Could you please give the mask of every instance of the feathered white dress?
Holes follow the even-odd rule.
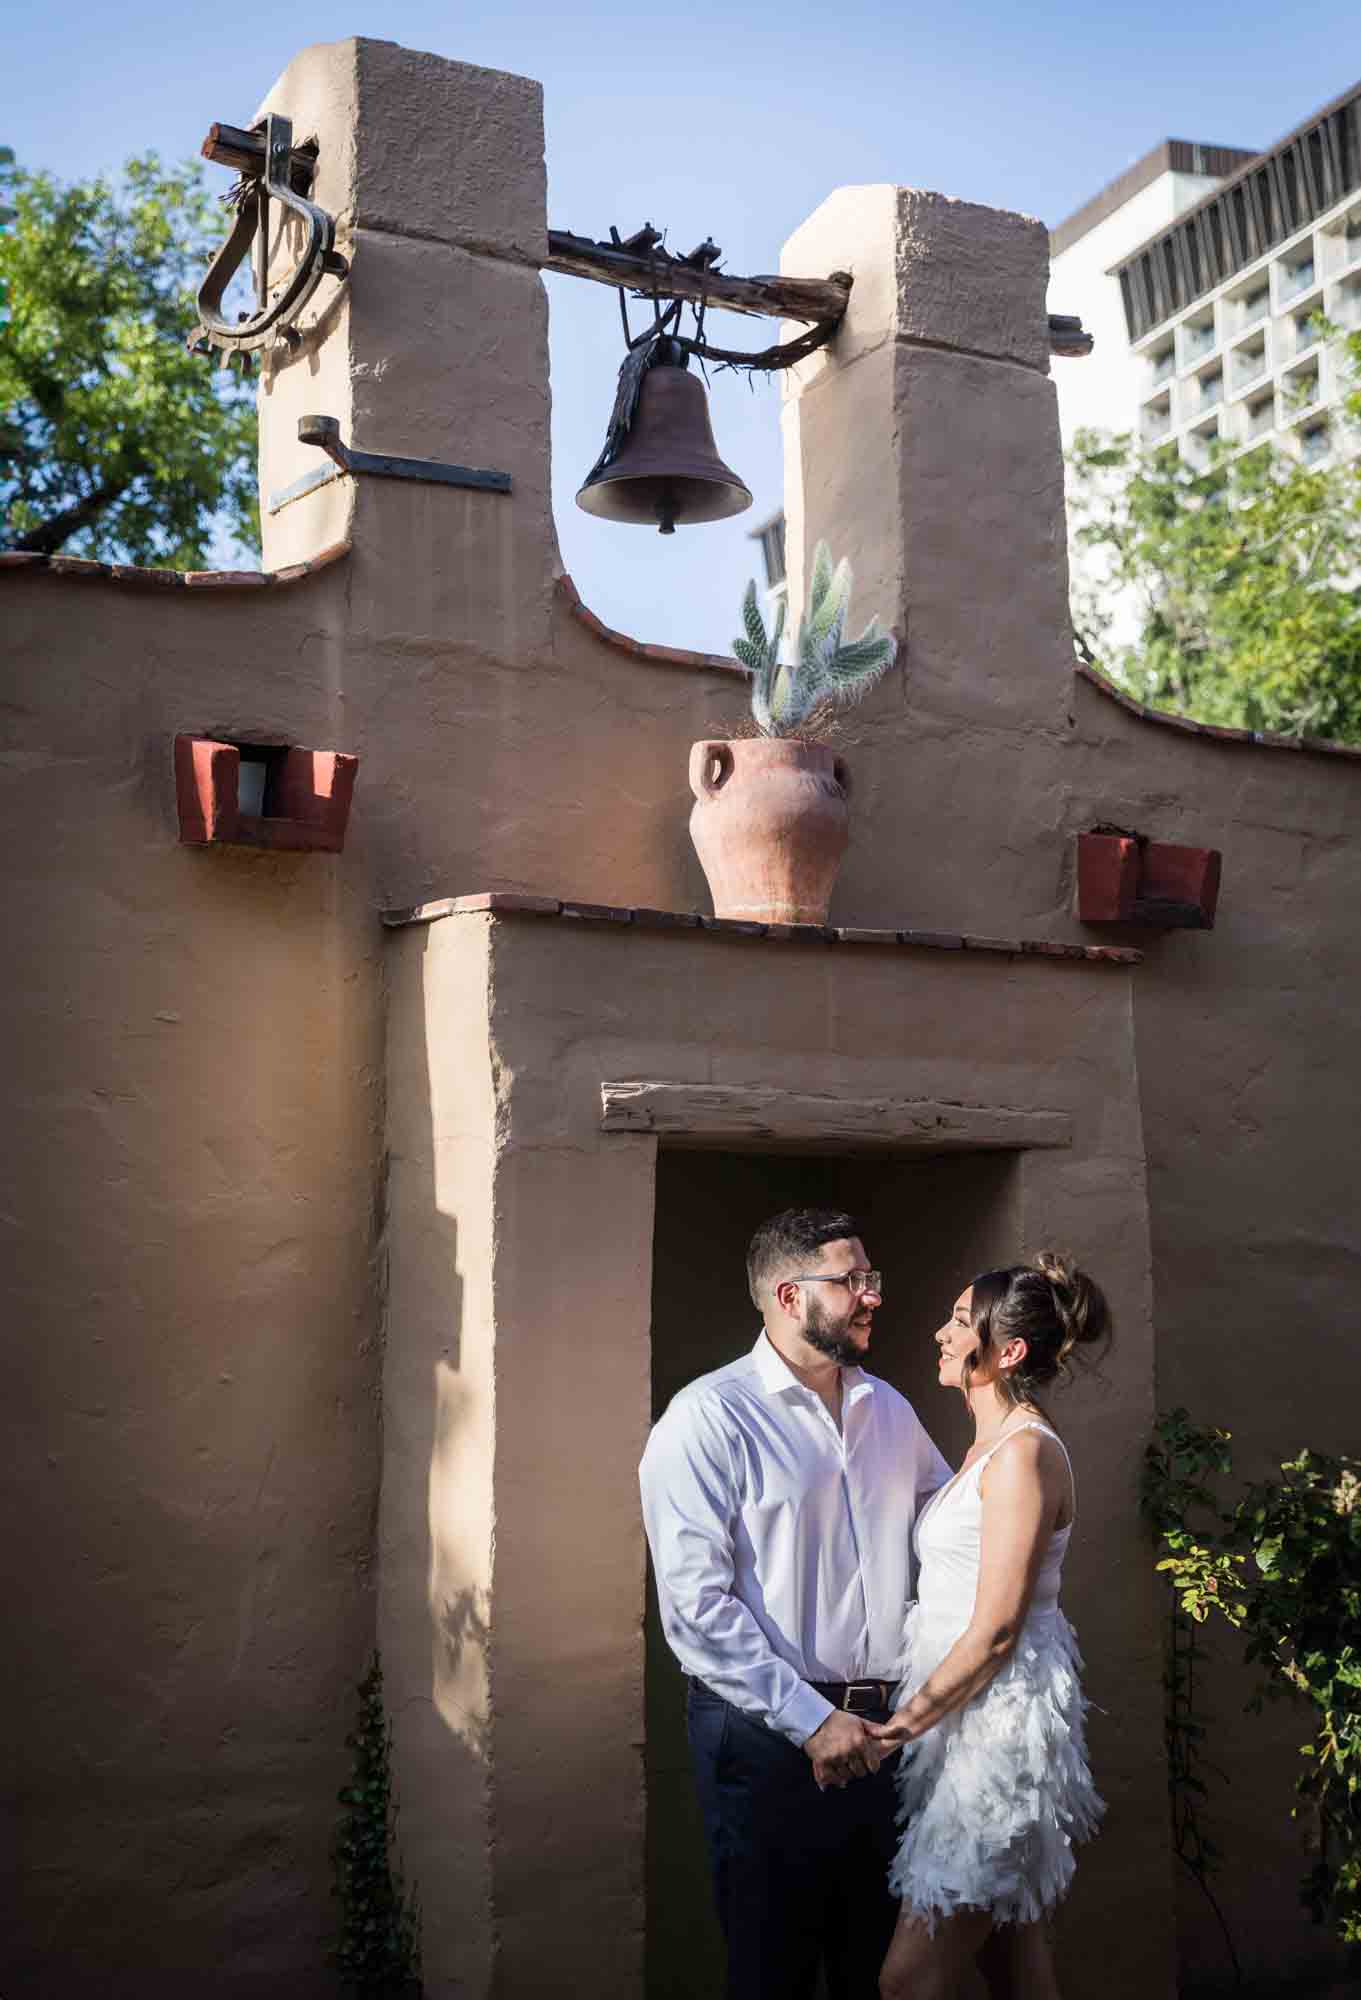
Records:
[[[1088,1768],[1076,1634],[1058,1607],[1060,1574],[1072,1527],[1051,1536],[1022,1633],[1008,1661],[986,1688],[902,1750],[898,1776],[902,1836],[889,1877],[892,1892],[929,1926],[963,1908],[988,1911],[998,1923],[1033,1921],[1048,1913],[1067,1890],[1074,1872],[1073,1845],[1094,1833],[1104,1810]],[[895,1701],[901,1707],[940,1664],[965,1629],[973,1612],[980,1563],[983,1469],[1004,1438],[930,1499],[913,1535],[919,1563],[919,1595],[907,1613],[902,1682]],[[1047,1426],[1029,1423],[1006,1435],[1037,1428],[1063,1445]]]

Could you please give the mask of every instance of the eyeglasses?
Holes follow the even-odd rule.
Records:
[[[802,1274],[788,1278],[785,1282],[826,1282],[844,1285],[852,1297],[857,1297],[868,1291],[883,1296],[883,1277],[881,1271],[856,1269],[844,1274]]]

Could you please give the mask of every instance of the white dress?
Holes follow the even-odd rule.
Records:
[[[1093,1786],[1086,1755],[1080,1656],[1073,1630],[1058,1607],[1059,1579],[1072,1526],[1051,1535],[1020,1638],[1005,1665],[985,1688],[903,1749],[897,1774],[903,1834],[889,1876],[892,1893],[929,1925],[963,1908],[987,1911],[999,1923],[1032,1921],[1049,1912],[1067,1890],[1074,1871],[1073,1842],[1092,1835],[1105,1808]],[[920,1515],[913,1538],[919,1561],[919,1596],[907,1613],[902,1682],[895,1701],[901,1707],[932,1674],[968,1625],[974,1608],[980,1561],[983,1469],[1005,1437],[937,1493]],[[1029,1422],[1006,1436],[1036,1428],[1065,1447],[1048,1426]]]

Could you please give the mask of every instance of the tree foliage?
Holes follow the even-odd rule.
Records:
[[[9,547],[183,568],[205,567],[215,535],[224,530],[250,550],[259,547],[254,399],[248,387],[209,359],[188,354],[183,341],[194,320],[193,297],[209,257],[227,233],[221,211],[194,164],[168,170],[151,154],[130,160],[118,185],[101,178],[64,187],[43,173],[12,172],[4,198],[13,215],[0,234],[0,491],[4,541]]]
[[[1074,592],[1074,627],[1096,660],[1143,701],[1222,725],[1361,742],[1361,460],[1346,453],[1360,444],[1361,396],[1352,392],[1334,418],[1343,448],[1330,461],[1311,465],[1267,442],[1250,451],[1217,447],[1204,468],[1192,468],[1171,448],[1139,450],[1130,436],[1080,431],[1070,454],[1069,510],[1080,557]],[[1338,366],[1361,369],[1361,334],[1342,338],[1329,328]]]

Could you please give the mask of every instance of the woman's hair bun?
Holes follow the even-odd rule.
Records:
[[[1060,1253],[1044,1250],[1034,1256],[1033,1265],[1048,1281],[1052,1289],[1056,1314],[1063,1332],[1062,1352],[1066,1353],[1072,1346],[1093,1344],[1109,1338],[1111,1326],[1110,1310],[1102,1289],[1074,1262]]]

